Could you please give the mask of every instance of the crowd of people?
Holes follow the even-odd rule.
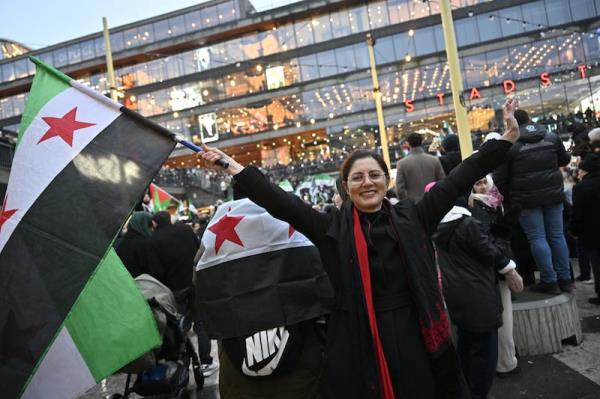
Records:
[[[528,286],[530,290],[550,295],[573,292],[575,281],[594,282],[597,296],[588,301],[600,306],[600,243],[595,229],[600,225],[600,132],[590,116],[572,122],[573,145],[567,150],[559,135],[549,132],[543,123],[533,123],[528,114],[509,100],[504,107],[505,132],[487,134],[477,152],[463,160],[457,136],[449,135],[437,147],[424,145],[421,134],[407,135],[409,154],[397,162],[395,180],[380,154],[369,150],[356,150],[343,161],[336,184],[319,201],[326,206],[315,207],[310,193],[285,192],[275,182],[298,176],[291,166],[271,168],[268,177],[256,167],[243,167],[221,151],[207,146],[200,155],[204,168],[195,173],[222,181],[227,178],[238,198],[245,197],[308,238],[317,249],[334,293],[328,302],[326,336],[320,337],[321,343],[298,350],[304,355],[311,350],[323,354],[310,364],[310,379],[300,362],[284,372],[304,383],[278,383],[277,378],[236,378],[235,360],[228,358],[221,384],[236,380],[236,397],[255,397],[256,391],[269,392],[270,397],[305,398],[306,384],[319,385],[313,397],[334,398],[487,398],[495,377],[508,378],[520,372],[513,338],[512,297]],[[125,235],[114,245],[131,275],[150,274],[176,292],[194,287],[192,272],[202,250],[211,243],[206,228],[212,224],[207,216],[194,215],[187,224],[175,221],[175,211],[153,214],[134,212]],[[201,360],[207,376],[217,368],[210,354],[210,340],[203,325],[207,322],[199,308],[193,309]],[[580,274],[575,279],[569,258],[578,256]],[[181,301],[181,312],[189,312],[190,301]],[[215,162],[223,158],[230,164],[225,170]]]

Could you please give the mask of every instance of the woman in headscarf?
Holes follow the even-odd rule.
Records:
[[[134,212],[128,224],[127,232],[116,246],[116,252],[133,278],[145,273],[152,274],[150,273],[157,268],[158,261],[152,250],[150,243],[150,238],[153,226],[152,223],[152,216],[146,212]]]
[[[272,183],[257,169],[250,166],[245,168],[217,149],[204,146],[200,156],[208,168],[223,169],[215,163],[222,158],[229,164],[226,170],[233,178],[234,184],[252,200],[275,217],[288,223],[309,238],[319,250],[321,258],[335,291],[335,300],[328,324],[326,363],[322,388],[323,398],[363,399],[368,398],[392,399],[397,397],[414,399],[461,398],[468,396],[450,335],[448,320],[439,283],[431,237],[441,219],[452,207],[458,197],[471,189],[472,184],[505,161],[507,151],[520,135],[513,114],[516,103],[509,99],[504,108],[507,131],[503,137],[482,146],[479,152],[466,160],[415,204],[404,200],[393,206],[384,198],[389,184],[389,169],[379,154],[366,150],[355,151],[345,161],[341,170],[343,186],[349,197],[338,210],[325,214],[314,210],[292,194],[288,194]]]

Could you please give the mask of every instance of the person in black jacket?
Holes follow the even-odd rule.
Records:
[[[146,212],[134,212],[128,224],[127,232],[119,242],[115,244],[115,249],[117,254],[133,278],[145,273],[150,274],[156,273],[160,268],[160,264],[151,246],[150,241],[152,226],[152,216]]]
[[[254,202],[265,209],[274,217],[286,221],[312,241],[318,250],[335,292],[334,305],[329,319],[325,367],[322,388],[322,398],[366,399],[371,398],[391,399],[397,397],[419,399],[468,397],[450,335],[448,320],[439,283],[431,237],[441,219],[452,207],[458,197],[469,190],[474,182],[502,163],[510,146],[518,137],[518,126],[513,115],[515,103],[510,99],[503,108],[508,129],[502,140],[494,140],[482,146],[479,151],[456,167],[451,174],[437,184],[416,204],[404,200],[393,206],[384,198],[389,182],[389,170],[381,156],[372,151],[360,150],[353,153],[345,160],[341,172],[344,189],[350,198],[339,209],[326,214],[317,212],[299,198],[274,185],[257,168],[250,166],[245,168],[221,151],[204,145],[200,155],[206,168],[223,169],[215,163],[222,159],[228,163],[227,172],[234,176],[234,182]]]
[[[439,159],[444,171],[445,175],[447,175],[460,163],[462,159],[460,149],[458,136],[454,134],[448,134],[444,139],[441,144],[441,148],[443,151],[443,155],[441,155]]]
[[[509,160],[494,172],[493,178],[497,187],[511,206],[518,206],[522,209],[519,220],[531,247],[531,251],[540,272],[541,280],[538,284],[530,286],[532,290],[559,295],[560,291],[571,292],[572,288],[568,249],[563,230],[563,202],[564,198],[563,179],[559,167],[568,164],[570,158],[558,136],[547,132],[543,126],[531,122],[528,113],[522,110],[516,110],[515,115],[520,127],[520,138],[509,152]]]
[[[581,181],[573,187],[573,215],[571,225],[571,232],[578,237],[578,242],[584,247],[589,258],[594,276],[595,291],[597,296],[596,298],[590,298],[589,302],[596,305],[600,305],[600,235],[597,230],[600,226],[600,154],[589,154],[579,166],[579,176]]]
[[[473,399],[485,399],[492,385],[498,359],[498,329],[502,324],[503,308],[498,285],[497,272],[505,276],[509,287],[516,292],[522,290],[522,282],[515,269],[516,265],[493,241],[480,221],[473,217],[470,211],[461,206],[454,206],[442,220],[434,237],[442,277],[444,294],[451,319],[458,328],[458,351],[461,361],[461,365]]]

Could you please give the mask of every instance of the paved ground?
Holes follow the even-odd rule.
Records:
[[[583,342],[578,346],[566,346],[564,351],[558,354],[532,357],[526,357],[519,359],[522,373],[507,379],[496,379],[489,399],[537,398],[550,399],[600,399],[600,306],[588,305],[587,298],[594,296],[593,285],[585,284],[577,284],[576,295],[584,336]],[[79,398],[86,399],[109,398],[111,394],[121,392],[125,383],[125,375],[119,375],[108,378]],[[188,388],[191,399],[219,399],[218,388],[218,372],[206,379],[205,388],[200,391],[196,390],[193,378]],[[216,345],[213,345],[214,358],[218,358],[216,354]],[[131,398],[140,398],[136,394]]]

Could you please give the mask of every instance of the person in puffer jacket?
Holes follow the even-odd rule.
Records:
[[[572,287],[568,249],[564,235],[562,218],[564,193],[563,188],[563,179],[559,167],[567,165],[570,159],[559,137],[546,131],[544,127],[531,122],[528,114],[523,110],[516,110],[515,116],[519,124],[521,136],[509,152],[508,161],[495,171],[492,178],[508,204],[522,208],[519,222],[528,239],[531,251],[541,275],[541,281],[531,287],[531,290],[558,295],[562,291],[571,293]]]
[[[482,224],[465,207],[456,205],[452,208],[442,220],[433,238],[436,248],[441,273],[444,296],[452,322],[457,326],[458,343],[457,348],[461,362],[462,369],[473,399],[485,399],[492,386],[498,359],[498,329],[502,324],[503,308],[499,291],[497,273],[504,275],[508,286],[518,292],[522,287],[522,281],[516,271],[516,265],[493,241]]]

